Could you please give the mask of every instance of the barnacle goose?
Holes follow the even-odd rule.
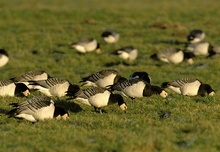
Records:
[[[119,40],[120,36],[120,34],[114,30],[113,29],[109,29],[104,31],[103,32],[101,35],[101,36],[104,40],[105,42],[110,43],[115,43]]]
[[[25,119],[32,122],[42,121],[46,119],[50,119],[54,118],[59,119],[63,118],[65,121],[69,116],[69,115],[67,111],[62,107],[61,106],[57,106],[51,98],[46,96],[36,96],[32,98],[22,102],[14,104],[15,108],[9,111],[7,114],[9,117],[13,117],[18,118]]]
[[[14,83],[14,81],[12,80],[0,80],[0,96],[18,96],[22,95],[26,96],[30,95],[30,93],[29,89],[25,84],[21,83]]]
[[[39,91],[47,96],[52,96],[61,97],[66,95],[66,91],[78,92],[80,88],[79,87],[78,85],[72,84],[67,80],[63,78],[59,78],[51,77],[53,78],[49,78],[46,80],[33,81],[30,85],[32,85],[34,89]]]
[[[185,60],[188,62],[186,63],[192,64],[194,63],[193,58],[195,55],[191,52],[187,52],[182,50],[178,48],[176,48],[170,47],[172,48],[168,48],[164,50],[161,50],[156,53],[152,55],[151,56],[152,59],[158,60],[168,63],[178,64],[184,61]]]
[[[94,73],[86,77],[82,78],[83,79],[79,82],[84,84],[81,85],[92,86],[98,86],[104,88],[108,87],[110,85],[116,84],[118,82],[126,80],[126,78],[122,77],[119,73],[119,72],[113,69],[104,69],[106,70],[102,70]]]
[[[179,79],[168,82],[165,82],[162,84],[162,88],[168,88],[179,94],[185,95],[188,96],[195,96],[199,95],[201,96],[205,96],[206,93],[211,96],[212,96],[216,93],[215,92],[209,84],[205,84],[203,83],[199,80],[195,78],[191,78],[185,77],[180,79]]]
[[[67,91],[67,96],[72,96],[72,99],[75,99],[79,101],[84,104],[95,107],[94,108],[96,112],[98,109],[101,114],[102,112],[101,108],[105,106],[110,105],[116,103],[118,103],[119,106],[124,112],[127,108],[126,104],[124,101],[122,96],[118,94],[114,94],[110,92],[110,91],[100,87],[90,87],[84,90],[81,90],[76,93],[69,91]]]
[[[78,41],[73,43],[72,43],[70,47],[76,49],[78,52],[83,54],[86,53],[94,51],[96,51],[97,54],[101,53],[101,50],[100,45],[96,39],[92,38],[83,38]]]

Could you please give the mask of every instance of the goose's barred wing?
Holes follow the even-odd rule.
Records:
[[[73,44],[77,45],[81,45],[84,46],[91,42],[95,40],[94,38],[83,38],[78,41]]]
[[[45,96],[37,96],[35,97],[30,99],[22,102],[18,104],[17,111],[17,113],[19,113],[25,110],[35,111],[44,107],[46,107],[50,105],[51,103],[54,104],[53,100],[52,102],[51,99],[52,98]]]
[[[168,83],[168,87],[170,85],[176,87],[181,87],[186,84],[189,83],[195,82],[197,79],[195,78],[180,78],[182,79],[175,80]]]
[[[117,50],[117,51],[121,51],[119,50],[129,53],[134,50],[134,47],[132,46],[127,46],[122,48]]]
[[[90,98],[90,97],[95,95],[99,93],[104,93],[106,90],[100,87],[91,87],[89,88],[88,88],[84,90],[80,91],[77,93],[76,92],[76,97],[77,97],[88,98],[86,99]]]
[[[132,85],[132,81],[134,80],[127,80],[120,83],[116,83],[118,84],[112,86],[111,89],[112,91],[117,90],[117,91],[121,91],[128,87]]]
[[[6,86],[14,82],[11,80],[1,80],[0,83],[0,87]]]
[[[159,51],[157,55],[158,55],[159,58],[166,57],[167,57],[178,52],[179,51],[181,50],[177,48],[167,48],[167,49]]]
[[[14,79],[15,82],[25,81],[29,81],[33,80],[33,79],[36,75],[40,75],[44,73],[45,73],[45,71],[37,70],[32,70],[34,71],[30,71],[26,73],[22,74],[22,75],[15,78]]]
[[[117,91],[121,91],[137,83],[142,82],[146,85],[150,85],[148,82],[138,78],[134,78],[136,79],[132,79],[126,80],[116,84],[117,85],[114,85],[110,88],[112,91],[117,90]]]
[[[66,79],[60,78],[50,78],[46,80],[44,80],[36,81],[37,84],[44,87],[49,88],[54,86],[58,84],[62,84],[68,82],[69,83]]]
[[[95,82],[101,79],[102,79],[107,76],[113,73],[116,74],[118,74],[118,72],[114,70],[102,70],[102,71],[92,74],[87,77],[83,78],[82,79],[80,82],[91,81],[91,82]]]

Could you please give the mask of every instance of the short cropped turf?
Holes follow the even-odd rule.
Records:
[[[156,94],[151,97],[132,100],[124,97],[128,106],[127,113],[122,112],[117,104],[105,107],[106,114],[93,113],[93,108],[66,98],[53,98],[56,103],[64,106],[70,114],[70,119],[66,121],[53,119],[35,123],[31,123],[25,120],[20,120],[13,118],[9,118],[4,114],[11,109],[10,103],[19,102],[41,94],[33,91],[30,97],[0,97],[0,151],[27,152],[33,151],[46,152],[54,151],[65,152],[69,151],[74,152],[139,152],[156,151],[171,152],[176,151],[211,152],[220,151],[220,107],[219,103],[220,75],[220,62],[219,58],[196,57],[193,66],[184,62],[178,65],[168,64],[150,59],[150,55],[162,49],[169,47],[175,47],[184,48],[184,45],[175,45],[173,41],[186,42],[186,37],[191,29],[203,29],[206,33],[206,40],[216,46],[220,44],[219,18],[220,14],[220,1],[216,0],[209,1],[197,0],[192,1],[184,0],[157,1],[143,0],[110,0],[61,0],[46,0],[42,1],[14,0],[6,1],[0,0],[0,48],[4,48],[9,54],[10,60],[8,64],[0,69],[0,80],[9,79],[32,70],[44,70],[52,76],[65,78],[74,84],[79,84],[80,79],[92,73],[105,69],[115,69],[123,76],[128,78],[130,74],[136,71],[148,71],[154,85],[159,85],[166,81],[187,77],[195,77],[205,83],[209,84],[215,89],[216,93],[214,97],[204,96],[189,97],[179,95],[167,89],[169,96],[165,100]],[[82,56],[68,46],[82,37],[95,37],[100,43],[102,52],[99,56],[94,52]],[[114,50],[131,44],[139,50],[139,55],[135,63],[125,66],[118,57],[110,54]],[[115,44],[106,44],[101,37],[101,33],[106,29],[116,29],[120,34],[120,40]],[[166,41],[171,43],[161,43]]]

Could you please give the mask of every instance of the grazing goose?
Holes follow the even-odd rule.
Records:
[[[203,41],[199,42],[190,44],[186,47],[186,51],[187,50],[191,52],[196,56],[200,56],[201,55],[206,56],[210,54],[212,51],[213,53],[213,46],[208,42]]]
[[[0,49],[0,68],[4,66],[8,63],[9,59],[8,53],[3,49]]]
[[[119,39],[120,36],[119,33],[118,33],[114,30],[110,30],[112,29],[108,30],[105,30],[101,35],[101,36],[104,40],[105,42],[110,43],[116,43]]]
[[[124,60],[127,60],[132,61],[136,59],[138,55],[138,50],[136,49],[132,46],[125,46],[127,47],[123,47],[119,49],[118,49],[111,54],[118,55],[119,57],[120,58]]]
[[[63,118],[65,121],[69,116],[69,115],[66,110],[62,107],[55,105],[53,100],[49,97],[45,96],[36,96],[32,98],[22,102],[13,105],[16,105],[16,107],[7,113],[10,116],[8,117],[13,117],[18,118],[25,119],[32,122],[42,121],[46,119],[50,119],[54,118],[59,119]]]
[[[31,95],[30,94],[28,87],[24,84],[22,83],[14,83],[14,81],[12,80],[0,80],[0,96],[19,96],[23,94],[25,96]]]
[[[49,78],[50,77],[45,71],[39,70],[33,70],[31,71],[30,71],[14,78],[13,77],[14,82],[19,83],[24,83],[29,89],[33,89],[32,86],[33,85],[29,85],[29,81],[34,81],[45,80]]]
[[[162,50],[152,55],[151,54],[151,58],[156,60],[160,60],[164,62],[169,63],[178,64],[182,62],[186,59],[187,61],[187,63],[192,64],[194,63],[193,58],[194,57],[193,53],[189,52],[185,52],[180,49],[176,48],[168,48],[164,50]]]
[[[42,80],[30,82],[32,83],[29,85],[33,85],[33,89],[37,90],[46,95],[47,96],[52,96],[61,97],[66,95],[66,91],[78,92],[80,88],[79,87],[78,85],[74,85],[70,83],[70,82],[65,79],[61,78],[49,78],[46,80]]]
[[[84,38],[82,39],[81,39],[78,41],[72,44],[71,43],[71,48],[73,48],[77,50],[78,52],[83,54],[86,53],[91,52],[95,50],[96,50],[97,55],[98,54],[101,53],[100,45],[97,41],[96,39],[92,38]]]
[[[118,91],[125,96],[130,97],[132,100],[136,98],[147,97],[149,97],[153,95],[154,94],[159,94],[164,98],[165,98],[169,95],[164,90],[157,86],[151,85],[147,82],[141,79],[135,78],[137,79],[132,79],[124,81],[120,83],[118,83],[110,87],[111,91],[115,91],[114,90]]]
[[[124,101],[122,96],[118,94],[113,94],[109,91],[103,88],[99,87],[90,87],[84,90],[80,90],[79,92],[75,93],[71,91],[67,91],[67,96],[73,96],[73,99],[75,99],[79,101],[84,104],[95,107],[94,108],[96,112],[98,109],[100,113],[102,113],[101,109],[102,107],[116,103],[118,103],[119,106],[124,112],[127,108],[126,104]]]
[[[148,73],[146,72],[135,72],[131,74],[129,79],[136,79],[136,78],[140,80],[140,79],[145,81],[150,84],[151,83],[151,79]]]
[[[189,43],[197,43],[203,41],[205,38],[205,34],[202,30],[198,29],[195,29],[191,31],[190,32],[187,36],[187,39]]]
[[[168,88],[179,94],[185,95],[188,96],[197,96],[195,95],[205,96],[206,92],[207,93],[211,96],[213,96],[215,92],[209,84],[205,84],[198,80],[199,79],[193,78],[182,78],[180,79],[168,82],[164,82],[162,85],[162,88]]]
[[[91,86],[98,86],[104,88],[105,88],[111,85],[116,84],[116,83],[127,79],[125,78],[120,76],[120,75],[116,70],[110,69],[106,69],[108,70],[102,70],[98,72],[92,74],[86,77],[82,78],[82,81],[81,79],[80,83],[84,82],[83,83],[82,85]]]

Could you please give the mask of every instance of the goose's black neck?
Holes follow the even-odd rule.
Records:
[[[208,94],[212,92],[214,92],[214,90],[212,88],[209,84],[201,84],[198,91],[198,95],[205,96],[206,93],[208,93]]]
[[[148,97],[154,94],[159,94],[163,91],[162,90],[159,86],[155,86],[147,84],[149,85],[147,86],[145,86],[145,88],[143,92],[143,96]]]

